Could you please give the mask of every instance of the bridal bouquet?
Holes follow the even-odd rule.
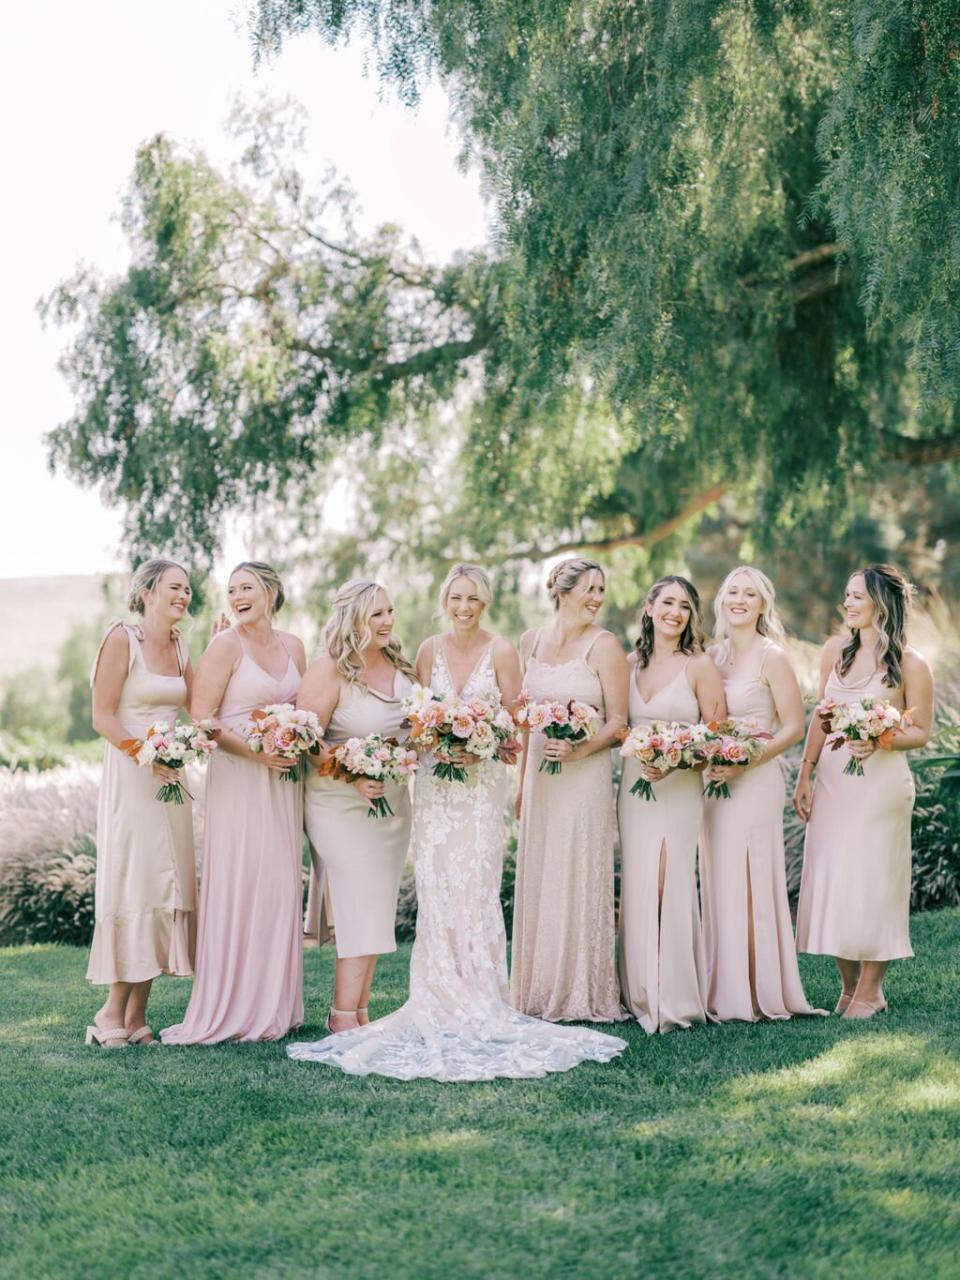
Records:
[[[709,732],[707,725],[683,725],[675,722],[655,721],[650,724],[638,725],[628,731],[620,749],[620,755],[627,759],[635,759],[665,772],[677,769],[692,769],[703,761],[701,748]],[[641,776],[630,789],[630,794],[639,796],[645,800],[656,800],[653,785]]]
[[[181,723],[171,726],[164,721],[151,725],[142,739],[127,739],[120,743],[120,749],[141,767],[157,764],[174,769],[179,769],[196,759],[209,756],[217,747],[214,737],[219,731],[211,720],[206,720],[196,723]],[[180,805],[184,803],[184,784],[178,781],[170,783],[163,783],[156,794],[155,799]]]
[[[521,694],[521,701],[516,716],[517,722],[528,730],[539,731],[549,738],[567,740],[576,745],[597,735],[601,725],[601,719],[597,710],[588,704],[574,700],[566,702],[534,701]],[[562,773],[561,761],[544,758],[540,763],[539,770],[554,775]]]
[[[449,758],[458,747],[482,761],[499,758],[510,764],[518,748],[516,741],[517,728],[512,716],[500,703],[498,698],[476,696],[466,699],[455,695],[443,698],[426,687],[416,684],[404,702],[404,711],[410,723],[410,740],[422,749],[432,752],[438,757],[433,769],[434,776],[449,781],[465,782],[468,776],[466,768]]]
[[[416,772],[419,762],[416,752],[399,744],[395,738],[387,738],[375,733],[363,738],[352,738],[333,749],[330,756],[317,770],[321,775],[352,783],[364,777],[402,785]],[[369,800],[368,817],[382,818],[392,816],[394,812],[385,796]]]
[[[297,709],[290,703],[268,705],[252,711],[244,731],[250,749],[255,753],[264,753],[290,760],[290,767],[279,774],[282,780],[298,782],[305,776],[307,754],[318,754],[323,731],[315,712]]]
[[[870,697],[848,703],[838,703],[826,698],[818,704],[815,711],[819,718],[832,750],[838,750],[850,741],[873,741],[882,749],[889,750],[893,737],[901,726],[909,723],[909,712],[902,713],[889,701]],[[863,761],[852,754],[843,771],[845,775],[864,776]]]
[[[698,756],[708,765],[745,767],[753,762],[762,754],[764,742],[770,740],[772,736],[755,721],[730,718],[721,721],[695,727],[706,731],[698,748]],[[730,792],[726,782],[709,781],[704,793],[707,798],[730,798]]]

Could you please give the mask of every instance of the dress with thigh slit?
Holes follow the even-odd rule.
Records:
[[[649,1034],[706,1022],[706,970],[696,878],[697,846],[702,810],[701,774],[688,770],[675,770],[653,785],[653,801],[629,793],[641,774],[638,760],[625,759],[618,802],[621,843],[621,878],[618,961],[622,998],[626,1007]],[[661,721],[689,724],[699,721],[698,700],[688,681],[685,666],[670,683],[645,702],[636,685],[636,668],[631,671],[629,698],[629,727]],[[665,865],[662,904],[659,893],[661,856]]]
[[[719,1020],[787,1019],[794,1014],[820,1014],[805,998],[798,969],[786,885],[783,827],[785,781],[779,757],[729,780],[730,797],[704,799],[700,854],[701,897],[708,980],[707,1012]],[[776,710],[772,693],[762,679],[763,663],[774,645],[767,641],[758,646],[751,666],[724,681],[727,710],[732,717],[757,721],[766,732],[775,732]],[[749,908],[752,901],[757,1009],[752,1002],[749,966]]]

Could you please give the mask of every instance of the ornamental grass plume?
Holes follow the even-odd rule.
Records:
[[[97,811],[101,765],[75,763],[44,772],[0,770],[0,944],[16,944],[49,942],[87,946],[93,933]],[[197,799],[193,807],[196,850],[201,850],[203,778],[201,769],[190,767],[187,783]]]

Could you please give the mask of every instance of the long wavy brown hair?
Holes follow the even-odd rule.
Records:
[[[701,651],[704,644],[701,601],[697,590],[689,580],[679,575],[666,575],[653,584],[645,597],[641,611],[640,632],[635,644],[639,665],[643,670],[647,667],[652,657],[654,645],[654,631],[653,620],[646,611],[647,605],[652,605],[669,584],[676,584],[684,591],[691,606],[691,614],[678,642],[678,651],[689,656]]]
[[[856,571],[851,577],[861,574],[864,578],[867,594],[875,608],[872,625],[877,634],[874,651],[878,665],[884,665],[883,683],[893,688],[902,685],[902,661],[906,640],[906,625],[914,590],[913,586],[899,569],[890,564],[875,564]],[[860,629],[851,629],[851,638],[842,649],[838,669],[841,676],[848,672],[861,646]]]

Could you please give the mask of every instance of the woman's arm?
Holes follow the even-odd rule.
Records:
[[[415,661],[415,667],[417,680],[424,688],[429,688],[431,679],[434,654],[434,647],[438,637],[432,636],[424,640],[419,647]]]
[[[785,652],[778,648],[771,648],[763,664],[761,677],[770,689],[781,728],[770,740],[763,740],[760,754],[749,765],[711,765],[704,775],[708,780],[719,782],[727,781],[771,761],[801,739],[803,735],[805,721],[802,695],[797,677]]]
[[[808,821],[812,811],[814,792],[813,771],[819,760],[826,738],[819,715],[813,714],[804,744],[803,757],[797,779],[793,800],[794,810],[803,822]],[[842,638],[834,637],[826,642],[821,653],[818,693],[818,702],[824,699],[827,680],[839,657],[843,644]]]
[[[523,785],[529,752],[530,738],[530,732],[523,732],[522,737],[523,746],[517,780],[517,789],[514,808],[516,817],[519,819],[521,815]],[[520,649],[520,667],[521,689],[526,665],[534,644],[536,630],[529,630],[521,636]]]
[[[512,643],[503,637],[496,637],[493,642],[493,658],[495,675],[500,692],[502,705],[512,711],[520,694],[522,679],[520,659],[516,649]]]
[[[216,719],[229,681],[238,664],[241,653],[238,639],[232,631],[224,631],[216,635],[200,659],[194,679],[190,710],[193,720]],[[275,768],[289,767],[289,762],[263,753],[253,753],[241,734],[222,728],[217,740],[219,749],[237,757]]]
[[[306,668],[306,656],[303,642],[296,636],[291,633],[279,633],[288,655],[292,658],[300,676],[304,675]]]
[[[891,737],[888,749],[898,751],[910,750],[924,746],[929,739],[933,721],[934,699],[934,683],[931,669],[927,661],[916,650],[906,649],[901,666],[905,707],[910,713],[910,724],[898,729]],[[863,760],[880,748],[873,740],[847,742],[847,749],[851,754]]]
[[[691,658],[689,667],[692,687],[697,700],[701,722],[710,723],[724,719],[727,714],[722,676],[712,658],[705,653],[700,653]]]
[[[130,736],[119,720],[117,712],[129,669],[129,638],[123,626],[116,626],[106,636],[101,647],[93,680],[92,705],[92,724],[97,733],[118,749],[122,741],[129,740]]]

